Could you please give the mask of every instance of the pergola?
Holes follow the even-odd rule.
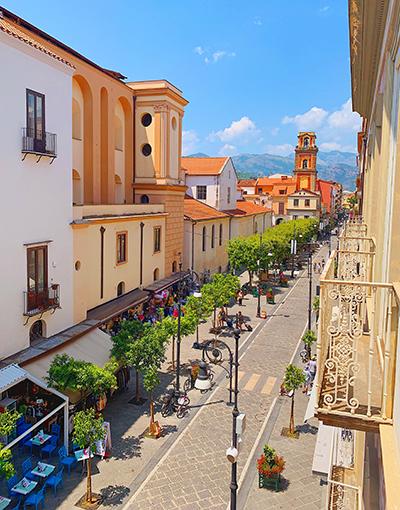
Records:
[[[4,448],[9,449],[16,445],[19,441],[39,427],[50,418],[57,413],[62,410],[64,411],[64,435],[63,442],[68,452],[68,436],[69,438],[68,429],[69,424],[68,417],[68,410],[69,400],[67,396],[50,387],[42,380],[34,376],[16,364],[10,364],[0,370],[0,394],[5,392],[17,384],[27,379],[37,386],[55,395],[61,399],[62,403],[60,404],[39,420],[28,429],[4,446]]]

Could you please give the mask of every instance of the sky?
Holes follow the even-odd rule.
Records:
[[[352,112],[351,99],[348,33],[347,0],[113,0],[73,0],[58,2],[47,0],[0,0],[1,5],[57,38],[105,68],[117,70],[130,80],[167,79],[179,88],[189,102],[185,113],[183,129],[183,154],[202,152],[212,156],[246,153],[267,153],[284,156],[292,154],[298,130],[315,130],[320,151],[338,150],[355,152],[357,132],[361,124],[358,115]]]

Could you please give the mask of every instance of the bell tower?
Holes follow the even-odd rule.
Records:
[[[316,145],[316,136],[315,132],[299,132],[298,137],[298,143],[295,149],[295,161],[294,176],[296,180],[296,190],[305,189],[316,192],[317,170],[316,166],[317,160],[317,155],[318,149]]]

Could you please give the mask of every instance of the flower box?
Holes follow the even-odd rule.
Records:
[[[280,485],[280,473],[274,474],[269,475],[271,476],[266,476],[259,473],[259,488],[274,489],[275,491],[279,491]]]

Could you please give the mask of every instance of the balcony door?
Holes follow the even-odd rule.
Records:
[[[26,99],[27,103],[27,137],[33,140],[33,151],[40,153],[44,153],[46,148],[45,119],[45,95],[27,89],[27,95]]]
[[[46,306],[48,295],[48,283],[47,260],[47,246],[40,246],[36,247],[28,248],[27,253],[27,267],[28,305],[28,311],[44,308]]]

